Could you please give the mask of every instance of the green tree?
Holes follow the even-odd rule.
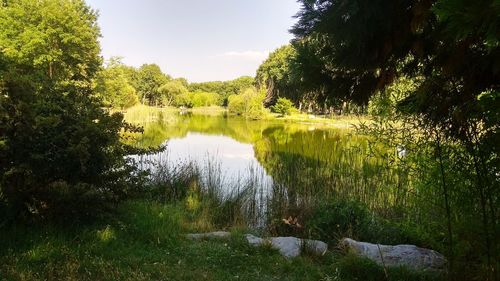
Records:
[[[228,102],[228,97],[231,95],[239,94],[240,92],[244,90],[255,86],[255,80],[253,77],[247,76],[243,76],[229,81],[224,82],[224,84],[221,92],[215,92],[220,95],[221,99],[221,105],[223,106],[227,106]]]
[[[178,94],[175,98],[175,105],[179,107],[184,107],[191,108],[194,106],[192,98],[192,93],[188,92],[184,92],[179,95]]]
[[[220,81],[216,81],[197,83],[192,83],[189,85],[189,89],[191,92],[195,92],[199,91],[203,92],[216,93],[220,95],[220,104],[223,106],[227,106],[229,96],[239,94],[243,90],[254,86],[255,81],[253,77],[243,76],[236,79],[224,82]]]
[[[263,103],[265,96],[265,89],[259,91],[255,88],[247,88],[237,95],[233,95],[229,96],[228,101],[228,110],[231,114],[240,115],[250,119],[262,119],[267,113],[264,107]]]
[[[161,101],[161,94],[158,89],[163,85],[167,83],[171,78],[163,73],[158,65],[154,64],[144,64],[138,69],[137,74],[137,81],[136,88],[142,100],[143,105],[147,103],[150,105],[158,105]]]
[[[136,91],[131,85],[127,78],[126,68],[118,59],[114,58],[108,62],[106,67],[99,74],[97,78],[97,83],[96,92],[102,97],[105,104],[111,107],[123,109],[130,107],[138,103],[138,99]]]
[[[296,52],[293,46],[289,45],[285,45],[271,53],[267,59],[259,66],[256,76],[256,80],[259,87],[264,87],[268,90],[266,98],[266,104],[275,104],[277,97],[286,97],[298,102],[300,96],[300,92],[298,86],[298,82],[300,78],[294,70],[294,60]]]
[[[347,99],[365,105],[373,95],[392,85],[402,77],[419,81],[397,105],[403,120],[410,120],[413,130],[431,138],[426,155],[432,155],[427,160],[435,160],[437,164],[417,163],[430,169],[426,181],[435,183],[426,198],[445,209],[445,229],[441,229],[432,222],[426,222],[434,227],[433,232],[445,232],[451,268],[454,264],[454,240],[458,234],[463,244],[473,243],[474,252],[480,252],[483,257],[476,258],[475,264],[486,260],[483,270],[475,271],[487,275],[483,279],[493,280],[493,275],[498,273],[498,240],[498,213],[495,209],[498,205],[500,137],[500,124],[491,120],[497,120],[499,107],[486,106],[485,101],[498,105],[498,94],[500,87],[500,72],[498,67],[500,60],[500,6],[496,0],[475,1],[455,0],[415,1],[366,1],[301,0],[302,8],[298,15],[299,20],[292,31],[295,35],[294,45],[297,50],[297,60],[303,74],[309,73],[302,82],[311,90],[321,92],[323,96]],[[463,264],[469,264],[471,252],[465,253],[461,250]],[[463,181],[456,181],[459,169]],[[389,125],[388,132],[398,131]],[[479,214],[473,219],[469,219],[471,214]],[[468,222],[457,219],[469,217]],[[460,227],[460,231],[454,231],[453,227]]]
[[[125,126],[121,114],[110,115],[102,109],[101,104],[92,89],[93,80],[101,65],[100,50],[98,39],[100,33],[97,24],[97,14],[87,6],[83,0],[8,0],[0,8],[0,82],[2,94],[0,98],[0,195],[15,214],[63,219],[74,219],[73,215],[89,215],[124,197],[131,170],[125,157],[126,150],[120,141],[120,132]]]
[[[187,87],[186,89],[185,83],[181,80],[179,80],[175,79],[170,81],[163,85],[158,88],[158,91],[160,95],[161,103],[164,106],[169,106],[174,104],[178,96],[189,93]]]
[[[219,102],[219,95],[215,93],[203,92],[195,92],[190,94],[193,107],[197,107],[210,106],[217,105]]]

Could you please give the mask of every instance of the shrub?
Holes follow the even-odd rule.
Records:
[[[217,105],[219,101],[219,95],[215,93],[205,92],[195,92],[190,94],[191,99],[192,101],[193,107],[197,107],[210,106]]]
[[[250,119],[261,119],[266,114],[266,110],[263,105],[263,103],[265,96],[265,91],[258,91],[254,88],[248,88],[237,95],[233,95],[229,96],[228,101],[228,107],[229,113],[243,116]]]
[[[322,240],[326,242],[335,243],[342,238],[347,237],[366,242],[386,244],[398,244],[409,243],[419,245],[425,244],[416,232],[408,226],[401,226],[395,223],[390,223],[371,212],[362,204],[356,201],[338,200],[320,206],[313,212],[306,226],[313,238]]]
[[[312,236],[331,242],[336,241],[344,237],[349,237],[355,239],[366,239],[369,234],[372,222],[372,214],[358,202],[352,201],[347,201],[339,200],[322,206],[316,209],[313,213],[311,218],[308,222],[306,226],[311,229]]]
[[[130,152],[120,141],[120,132],[130,127],[123,122],[123,116],[118,113],[111,115],[104,109],[93,88],[94,79],[102,64],[98,39],[100,33],[96,23],[97,15],[81,0],[38,1],[16,0],[5,2],[0,10],[0,45],[10,52],[0,52],[0,170],[0,193],[12,213],[59,220],[74,220],[78,217],[98,214],[106,207],[128,196],[136,179],[133,175],[134,169],[124,156]]]
[[[275,105],[271,106],[271,110],[274,112],[279,114],[283,116],[286,115],[290,115],[295,109],[292,101],[286,98],[278,98],[278,99]]]

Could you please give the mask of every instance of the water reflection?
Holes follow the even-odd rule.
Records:
[[[150,161],[148,167],[154,169],[165,164],[175,167],[187,162],[194,162],[198,166],[206,185],[222,187],[224,197],[235,194],[252,186],[252,193],[267,200],[268,210],[272,217],[285,218],[294,210],[303,210],[330,198],[346,197],[367,203],[371,207],[388,206],[404,198],[403,188],[409,180],[405,174],[391,167],[391,156],[395,151],[381,148],[382,155],[377,155],[373,150],[377,145],[368,147],[368,137],[357,135],[349,130],[331,128],[319,125],[290,123],[275,121],[250,121],[235,117],[192,115],[182,115],[177,114],[155,118],[156,122],[144,123],[145,134],[138,137],[137,145],[145,147],[166,144],[166,151],[143,158]],[[255,203],[261,204],[264,200],[258,199]]]
[[[164,144],[165,150],[159,153],[148,156],[148,167],[153,170],[160,165],[176,166],[188,163],[194,164],[204,171],[205,181],[209,177],[208,172],[212,173],[211,176],[215,174],[223,180],[226,194],[231,194],[232,188],[237,187],[244,183],[254,180],[253,177],[258,177],[262,185],[267,187],[271,186],[272,179],[266,172],[255,156],[253,145],[239,142],[230,137],[219,135],[210,135],[194,132],[188,132],[185,137],[168,139]]]

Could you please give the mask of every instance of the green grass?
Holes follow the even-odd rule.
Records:
[[[320,258],[306,256],[288,260],[282,257],[274,250],[267,248],[254,248],[245,243],[242,236],[243,229],[232,229],[233,235],[229,241],[208,240],[196,242],[185,240],[184,234],[193,230],[193,219],[182,205],[162,204],[144,201],[130,201],[122,205],[114,214],[91,225],[77,225],[65,228],[49,225],[26,226],[20,225],[0,228],[0,280],[387,280],[383,269],[368,261],[333,253]],[[432,276],[416,274],[402,269],[389,270],[389,280],[435,280]]]
[[[269,118],[280,120],[284,120],[285,122],[310,124],[323,125],[330,127],[337,128],[346,128],[344,129],[354,128],[355,125],[359,125],[361,123],[366,123],[370,122],[370,117],[366,116],[347,115],[345,116],[335,116],[331,117],[325,116],[320,116],[302,113],[295,113],[288,115],[283,116],[278,114],[272,113]]]

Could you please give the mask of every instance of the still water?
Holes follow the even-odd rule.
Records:
[[[378,144],[369,145],[368,137],[357,135],[354,130],[336,128],[325,125],[309,123],[289,123],[282,121],[255,121],[221,115],[197,115],[173,113],[148,116],[141,124],[144,128],[144,134],[137,139],[135,144],[142,147],[157,147],[162,145],[166,147],[162,152],[139,158],[151,170],[167,166],[171,170],[188,163],[196,164],[203,173],[205,182],[215,180],[223,189],[223,194],[231,194],[249,184],[258,187],[260,194],[280,199],[276,204],[297,205],[311,204],[326,198],[344,196],[363,201],[370,205],[387,204],[395,200],[398,189],[406,179],[389,167],[387,158],[373,153]]]

